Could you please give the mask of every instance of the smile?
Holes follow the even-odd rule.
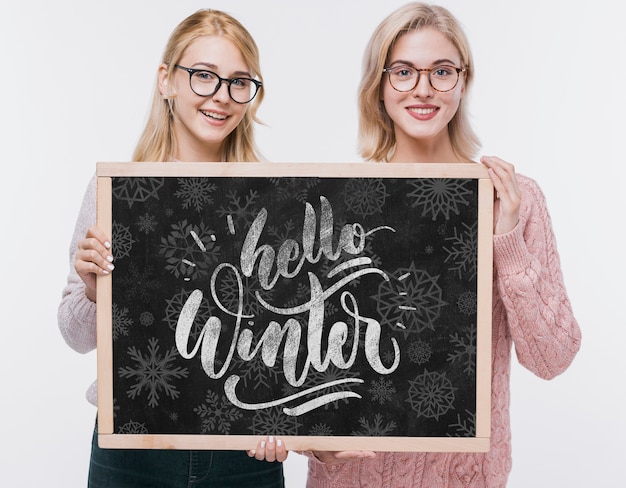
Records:
[[[200,110],[201,113],[207,117],[218,120],[224,120],[229,116],[222,114],[217,113],[215,112],[211,112]]]
[[[436,111],[438,109],[433,107],[427,108],[419,108],[409,107],[408,109],[409,111],[417,114],[418,115],[428,115]]]

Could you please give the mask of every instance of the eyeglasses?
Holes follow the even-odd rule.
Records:
[[[196,94],[203,97],[208,97],[214,95],[220,89],[222,82],[227,83],[229,96],[235,102],[241,104],[246,104],[253,100],[262,84],[261,82],[253,79],[244,77],[230,78],[223,78],[214,72],[203,69],[197,69],[189,68],[176,64],[175,67],[188,72],[190,77],[190,86],[192,91]]]
[[[387,73],[391,85],[396,91],[403,92],[412,91],[418,85],[420,78],[422,72],[428,73],[429,82],[433,89],[439,92],[448,92],[455,88],[458,83],[461,72],[465,72],[467,68],[460,68],[448,65],[441,65],[428,69],[420,69],[404,65],[397,66],[383,69],[383,73]]]

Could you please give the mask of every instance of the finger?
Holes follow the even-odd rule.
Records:
[[[84,249],[77,252],[75,256],[75,262],[74,266],[77,272],[81,277],[91,273],[99,275],[105,275],[114,270],[113,260],[113,256],[106,252],[104,254],[94,249]]]
[[[255,459],[259,460],[260,461],[265,459],[265,456],[266,442],[263,438],[262,440],[260,440],[255,451],[255,456],[254,454]]]
[[[276,461],[280,462],[284,462],[286,460],[288,456],[288,452],[284,443],[281,439],[277,439],[276,442]]]
[[[269,462],[273,462],[276,461],[276,444],[274,436],[269,436],[266,443],[265,450],[265,460]]]
[[[255,457],[256,453],[256,450],[252,449],[254,450],[248,450],[246,451],[248,456],[251,457]]]

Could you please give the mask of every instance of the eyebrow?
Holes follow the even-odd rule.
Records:
[[[443,64],[449,64],[455,67],[457,63],[449,59],[445,58],[441,59],[438,59],[431,63],[432,66],[435,66]],[[390,66],[397,64],[401,64],[413,67],[415,67],[414,63],[411,62],[406,60],[396,60],[391,63],[390,62]]]
[[[192,67],[196,68],[197,67],[206,67],[207,69],[214,70],[214,71],[218,70],[218,66],[210,63],[204,62],[193,63]],[[252,74],[247,71],[235,71],[229,76],[233,76],[237,77],[238,76],[242,76],[252,78]]]

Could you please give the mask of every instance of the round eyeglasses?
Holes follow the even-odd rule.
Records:
[[[387,73],[390,84],[396,91],[405,92],[412,91],[418,85],[420,78],[422,72],[428,73],[428,79],[430,84],[433,89],[439,92],[447,92],[453,90],[458,83],[461,71],[465,73],[466,69],[448,65],[441,65],[427,69],[420,69],[410,66],[401,65],[383,69],[383,73]]]
[[[190,86],[192,91],[196,94],[203,97],[208,97],[214,95],[220,88],[223,82],[227,83],[229,96],[235,102],[241,104],[246,104],[253,100],[262,85],[260,81],[245,77],[229,78],[222,78],[215,72],[204,69],[195,69],[186,67],[176,64],[175,67],[188,72],[190,77]]]

